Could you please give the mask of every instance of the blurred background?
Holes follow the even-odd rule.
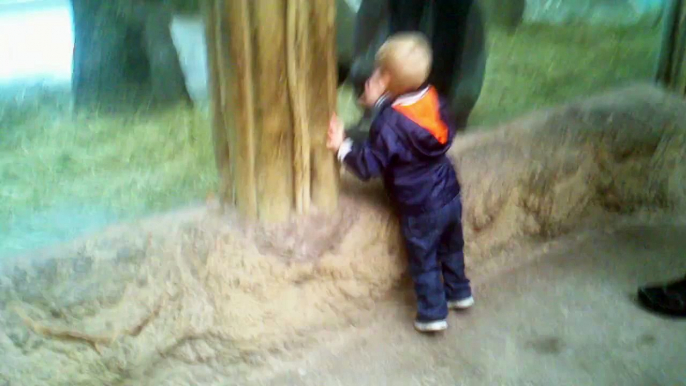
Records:
[[[97,230],[109,224],[204,201],[218,183],[212,144],[205,30],[200,1],[132,0],[0,0],[0,259],[9,259],[27,250],[46,247]],[[488,62],[481,96],[472,115],[469,130],[483,130],[522,114],[633,81],[650,81],[655,78],[663,35],[664,9],[669,0],[529,0],[513,1],[481,0],[486,21]],[[361,0],[338,0],[338,41],[340,57],[351,54],[353,19]],[[339,109],[349,120],[359,116],[349,89],[344,85],[339,92]]]

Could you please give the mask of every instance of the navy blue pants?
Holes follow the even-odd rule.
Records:
[[[448,314],[447,301],[461,300],[471,296],[470,283],[465,274],[464,253],[463,255],[464,241],[461,220],[462,208],[459,196],[441,209],[416,216],[401,216],[401,226],[409,259],[409,268],[414,283],[414,287],[417,300],[417,320],[425,322],[445,319]]]

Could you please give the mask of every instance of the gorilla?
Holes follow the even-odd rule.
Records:
[[[458,128],[464,128],[482,89],[487,56],[485,48],[485,29],[482,11],[477,0],[362,0],[354,21],[354,30],[351,56],[339,55],[339,80],[351,83],[357,95],[361,94],[365,80],[372,74],[375,52],[390,34],[405,31],[420,31],[425,33],[430,39],[434,53],[434,60],[429,81],[449,100],[450,110]],[[343,48],[339,46],[339,54]]]

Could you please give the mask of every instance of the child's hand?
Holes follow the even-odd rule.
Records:
[[[364,91],[357,102],[365,108],[372,108],[387,90],[388,86],[388,79],[382,75],[382,73],[377,69],[365,83]]]
[[[345,138],[344,126],[343,122],[339,119],[335,113],[334,113],[330,121],[329,125],[327,141],[326,145],[328,149],[334,151],[338,151]]]

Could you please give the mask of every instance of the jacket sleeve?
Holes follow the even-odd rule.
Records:
[[[346,127],[345,130],[346,136],[354,142],[362,142],[369,137],[369,130],[365,130],[363,127],[369,127],[369,121],[364,118],[356,124]]]
[[[381,176],[398,151],[398,142],[395,138],[392,131],[384,126],[371,128],[375,133],[366,140],[361,142],[356,142],[348,137],[341,146],[338,152],[338,158],[345,166],[362,180],[368,180],[372,178]]]

